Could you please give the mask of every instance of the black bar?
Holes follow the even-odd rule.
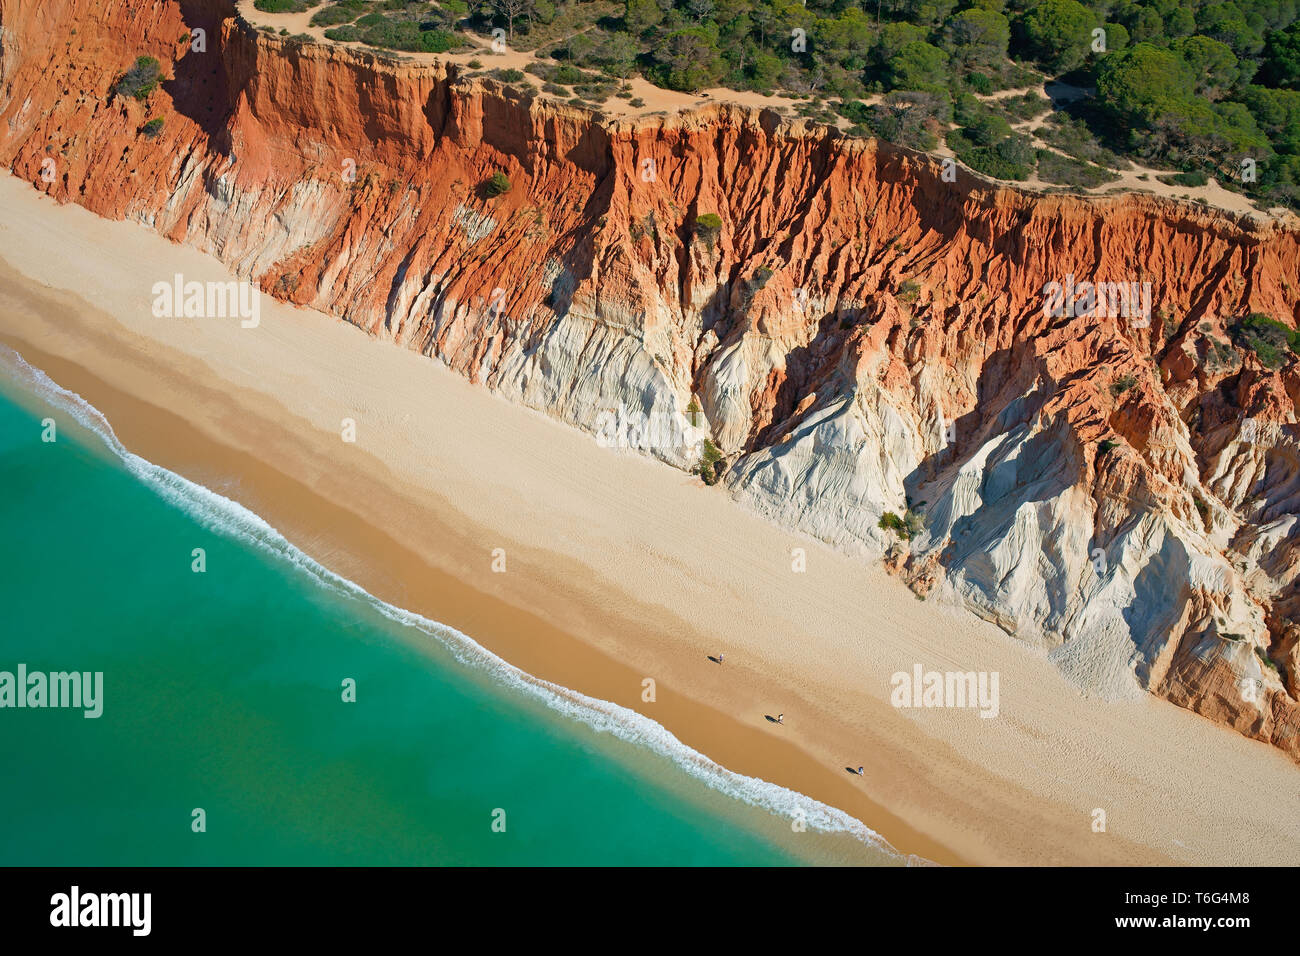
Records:
[[[905,946],[918,952],[937,943],[993,948],[1012,939],[1070,946],[1101,939],[1183,943],[1193,935],[1223,946],[1293,932],[1287,897],[1293,893],[1295,870],[1282,869],[825,869],[665,870],[503,869],[48,869],[1,870],[0,927],[7,944],[29,939],[182,943],[234,943],[281,938],[332,945],[401,938],[447,945],[466,934],[487,943],[533,935],[535,947],[571,946],[583,939],[617,949],[639,939],[687,940],[693,931],[778,946],[771,927],[785,923],[793,934],[789,944],[842,936],[846,944]],[[132,927],[51,926],[57,893],[67,895],[75,885],[83,903],[87,894],[149,893],[149,933],[138,937]],[[1246,925],[1187,925],[1205,919],[1246,921]],[[1118,925],[1135,918],[1153,925]]]

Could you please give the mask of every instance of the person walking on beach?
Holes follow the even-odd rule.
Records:
[[[720,665],[724,663],[725,655],[721,652],[719,652],[718,657],[718,662]]]
[[[860,767],[857,769],[857,773],[860,777],[864,775],[864,768],[863,766],[858,766]]]
[[[783,713],[779,713],[777,719],[777,723],[783,724]]]

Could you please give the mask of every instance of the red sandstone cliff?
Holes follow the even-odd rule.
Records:
[[[1264,312],[1295,328],[1300,312],[1300,234],[1184,205],[1138,197],[1089,202],[995,189],[965,175],[948,184],[928,158],[752,111],[728,108],[612,125],[572,108],[531,102],[443,67],[288,41],[251,31],[222,0],[0,0],[0,162],[41,189],[112,218],[133,218],[219,257],[278,297],[319,308],[443,361],[466,376],[581,427],[623,437],[672,463],[690,465],[705,432],[729,455],[729,489],[752,507],[843,546],[885,555],[918,592],[951,597],[1050,652],[1067,675],[1092,692],[1118,694],[1139,686],[1300,756],[1300,596],[1298,592],[1300,491],[1300,367],[1293,355],[1272,371],[1227,330],[1247,312]],[[1076,280],[1151,283],[1151,320],[1044,314],[1044,286]],[[142,53],[158,57],[168,79],[146,104],[109,95],[114,80]],[[907,512],[922,516],[908,541],[878,527],[883,511]],[[478,187],[497,169],[513,183],[506,196],[487,200]],[[150,117],[165,119],[158,139],[139,135]],[[186,37],[207,30],[207,52],[195,52]],[[722,219],[716,235],[696,225],[708,213]],[[703,410],[695,428],[684,413],[694,396]]]

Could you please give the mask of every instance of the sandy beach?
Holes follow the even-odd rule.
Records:
[[[964,611],[920,600],[882,569],[770,524],[736,505],[724,491],[649,459],[600,447],[594,438],[504,400],[420,356],[323,314],[282,306],[264,295],[258,328],[241,328],[238,319],[155,319],[150,308],[155,281],[232,279],[217,260],[168,242],[139,224],[107,222],[76,206],[60,206],[15,178],[0,181],[0,340],[103,411],[127,448],[252,508],[315,558],[384,599],[449,624],[533,675],[638,710],[729,769],[773,781],[853,813],[902,852],[949,864],[1295,864],[1300,861],[1300,770],[1278,751],[1146,696],[1120,703],[1084,698],[1038,653]],[[920,663],[927,670],[996,671],[1000,676],[1000,714],[985,720],[973,709],[897,709],[890,704],[891,675]],[[794,548],[806,549],[806,572],[792,570]],[[656,701],[641,700],[646,677],[656,683]],[[1106,832],[1093,832],[1096,809],[1105,810]],[[504,550],[506,571],[494,572],[494,549]],[[343,441],[344,420],[355,422],[355,442]]]

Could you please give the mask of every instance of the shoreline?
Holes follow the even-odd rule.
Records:
[[[128,449],[254,510],[315,559],[385,601],[447,624],[534,677],[637,710],[728,769],[784,786],[852,814],[900,851],[941,863],[1030,863],[1293,862],[1300,857],[1294,765],[1269,748],[1152,698],[1105,705],[1072,692],[1043,656],[966,613],[922,602],[884,572],[750,515],[723,495],[660,463],[599,448],[589,436],[471,385],[425,357],[373,339],[338,319],[265,301],[257,338],[231,324],[152,319],[147,307],[154,274],[229,278],[221,264],[132,224],[106,222],[75,206],[61,207],[8,176],[0,186],[6,209],[0,231],[0,339],[106,414]],[[889,674],[915,662],[1003,672],[1003,717],[989,722],[968,711],[899,712],[888,705]],[[353,409],[359,440],[342,443],[336,428],[340,410]],[[1113,807],[1109,834],[1091,833],[1088,807]],[[809,574],[793,579],[788,552],[793,545],[808,551]],[[491,552],[505,548],[508,573],[491,572]],[[641,703],[642,679],[658,683],[655,703]],[[850,778],[844,767],[864,763],[866,779]],[[788,718],[778,729],[762,716],[780,711]],[[706,660],[720,649],[728,654],[725,669]]]
[[[209,488],[196,474],[238,475],[239,484],[265,505],[265,511],[239,501],[313,558],[378,599],[451,627],[533,677],[576,690],[575,684],[598,689],[583,693],[634,708],[625,688],[641,686],[641,674],[529,612],[488,595],[427,562],[379,528],[369,525],[348,509],[315,493],[309,486],[246,453],[223,445],[211,437],[194,435],[178,415],[116,389],[79,364],[46,352],[6,330],[0,340],[62,387],[81,396],[102,413],[126,448],[141,457]],[[882,828],[900,834],[906,850],[891,844],[901,856],[920,856],[927,862],[962,863],[951,852],[873,803],[853,800],[849,788],[830,786],[840,781],[826,778],[821,784],[845,803],[858,803],[869,811],[858,818],[886,841]],[[685,726],[720,723],[714,730],[729,735],[746,733],[741,723],[669,689],[657,691],[655,720]],[[773,740],[749,753],[758,768],[784,768],[817,778],[825,770],[785,741]],[[383,592],[404,576],[411,582],[402,604]],[[326,549],[334,560],[327,561],[302,545],[306,540]],[[0,259],[0,286],[13,277]],[[491,632],[491,644],[483,643],[473,626]],[[744,772],[770,781],[763,773]]]
[[[115,410],[112,415],[96,402],[88,402],[103,416],[125,447],[151,464],[167,468],[154,456],[184,459],[191,469],[211,468],[237,475],[290,521],[302,524],[301,534],[332,543],[334,538],[347,550],[337,553],[358,558],[355,569],[345,576],[334,567],[326,569],[398,611],[412,612],[412,608],[393,605],[371,588],[382,588],[384,576],[417,568],[422,578],[417,603],[436,602],[458,618],[493,617],[504,629],[497,637],[511,656],[509,660],[478,642],[474,635],[455,628],[481,651],[521,670],[535,682],[539,677],[513,661],[533,658],[539,667],[549,666],[532,652],[539,637],[546,642],[547,656],[555,655],[564,673],[572,663],[571,679],[604,683],[614,692],[641,677],[599,650],[577,647],[577,640],[524,609],[514,607],[482,593],[430,565],[377,528],[370,527],[346,509],[314,493],[310,487],[248,455],[207,438],[187,435],[186,423],[167,409],[153,406],[107,384],[83,366],[31,347],[17,348],[18,337],[0,336],[0,340],[35,369],[48,375],[55,384],[84,398],[94,393]],[[728,716],[711,712],[669,690],[658,702],[682,722],[726,720]],[[872,807],[883,826],[897,827],[910,843],[960,864],[942,847],[909,828],[882,808]],[[815,776],[821,769],[783,741],[767,744],[774,765],[794,766]],[[10,277],[5,262],[0,261],[0,286]],[[727,733],[744,733],[743,725],[733,719]],[[919,855],[889,848],[901,861]],[[293,541],[278,524],[267,521],[288,540]],[[882,850],[874,844],[864,844],[872,854]],[[923,864],[936,862],[928,857],[910,860]],[[453,626],[441,619],[431,621],[434,625]],[[328,526],[328,536],[312,530]],[[367,585],[349,574],[372,580]],[[515,638],[526,632],[529,642]],[[506,684],[506,693],[519,693]]]
[[[770,840],[772,848],[795,859],[805,850],[814,862],[871,866],[930,865],[931,861],[902,855],[873,831],[841,811],[756,778],[740,778],[675,739],[663,740],[664,727],[644,716],[542,681],[510,664],[463,633],[386,602],[300,551],[259,515],[124,448],[104,412],[62,386],[17,353],[0,344],[0,348],[16,357],[17,374],[10,378],[8,356],[0,356],[0,396],[36,414],[49,413],[57,416],[60,440],[66,433],[64,418],[73,418],[87,434],[80,437],[80,447],[116,468],[122,468],[166,507],[184,511],[215,535],[246,540],[249,553],[296,566],[290,573],[307,578],[306,587],[323,589],[360,605],[357,614],[372,612],[398,625],[397,640],[436,668],[456,671],[456,679],[491,685],[510,708],[535,704],[552,712],[552,720],[576,733],[579,726],[598,737],[613,737],[637,753],[637,760],[652,758],[674,765],[671,781],[652,775],[648,780],[711,814],[690,785],[703,785],[727,806],[761,815],[765,827],[748,831],[763,840],[769,827],[782,828],[797,806],[817,836],[811,848],[799,847],[799,837]],[[107,386],[83,368],[45,354],[43,358],[67,370],[121,404],[136,420],[163,426],[165,435],[179,422],[166,410],[151,407],[141,413],[138,401]],[[318,517],[332,513],[347,519],[348,514],[282,474],[273,475]],[[240,453],[209,443],[203,453],[219,457],[223,467],[240,458]],[[628,754],[610,756],[622,766]],[[389,542],[401,557],[408,557],[398,544]],[[87,421],[77,410],[84,407],[92,421]]]

